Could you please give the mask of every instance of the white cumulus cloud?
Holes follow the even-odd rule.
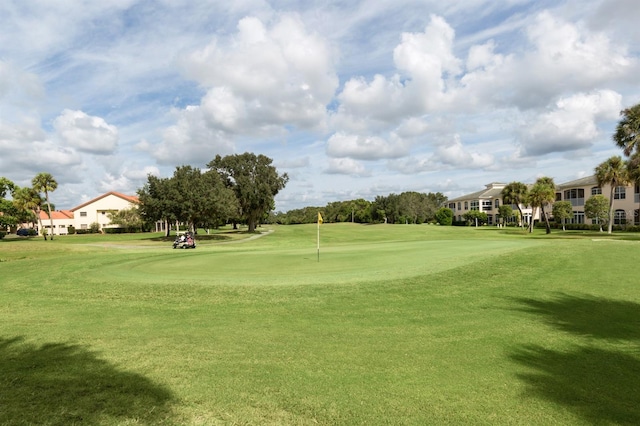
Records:
[[[60,138],[65,144],[82,152],[100,155],[112,154],[118,146],[118,131],[116,127],[108,124],[105,120],[99,117],[91,116],[82,111],[65,109],[54,121],[54,126]]]
[[[609,90],[603,90],[591,93],[580,93],[557,101],[553,109],[539,115],[524,123],[519,131],[519,138],[524,155],[543,155],[555,152],[565,152],[589,148],[600,135],[598,125],[599,121],[616,119],[622,107],[620,94]]]
[[[329,161],[329,165],[325,172],[329,174],[340,174],[358,176],[368,176],[371,174],[366,169],[363,164],[357,161],[350,158],[330,158]]]
[[[337,157],[341,158],[346,157],[363,160],[374,160],[401,157],[407,155],[408,151],[407,147],[400,141],[394,143],[378,136],[363,136],[339,132],[332,135],[327,142],[326,152],[331,157]]]

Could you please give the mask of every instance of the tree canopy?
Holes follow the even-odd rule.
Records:
[[[626,163],[620,156],[613,156],[599,164],[595,169],[595,173],[598,184],[601,187],[607,184],[611,186],[608,223],[608,234],[612,232],[613,219],[614,209],[613,211],[614,199],[615,199],[614,194],[616,187],[626,185],[629,179]]]
[[[42,172],[36,175],[32,180],[32,186],[37,192],[45,194],[45,200],[48,214],[50,221],[51,236],[50,237],[52,241],[54,238],[54,230],[53,219],[51,213],[51,204],[49,198],[49,192],[54,192],[57,188],[57,182],[50,173]],[[46,241],[46,233],[43,232],[44,237]]]
[[[608,221],[609,213],[609,201],[604,195],[598,194],[593,196],[586,200],[584,208],[585,213],[586,217],[591,219],[596,222],[600,225],[600,230],[602,233],[602,223]]]
[[[625,156],[629,156],[635,152],[640,152],[640,103],[634,106],[621,111],[622,118],[617,125],[616,130],[613,136],[614,141],[618,147],[622,148]]]
[[[562,223],[563,231],[565,230],[565,223],[567,219],[573,218],[573,207],[570,201],[556,201],[552,207],[552,214],[554,218],[557,222]]]
[[[527,185],[521,182],[514,181],[506,185],[501,192],[503,203],[508,204],[515,205],[519,212],[521,221],[524,217],[521,205],[528,205],[528,189]]]
[[[286,173],[280,175],[272,164],[272,159],[263,155],[258,155],[247,153],[222,157],[218,155],[207,165],[211,170],[217,172],[222,178],[227,187],[232,189],[235,193],[238,205],[238,217],[247,223],[249,232],[254,232],[260,219],[266,216],[274,207],[274,198],[285,186],[289,179]]]
[[[531,212],[535,215],[536,208],[540,208],[543,217],[545,221],[547,235],[551,232],[549,221],[544,208],[551,203],[553,203],[555,199],[555,185],[553,179],[549,177],[540,177],[536,181],[529,191],[528,199],[533,211]],[[532,232],[533,226],[533,219],[530,224],[530,232]]]
[[[140,215],[145,222],[166,221],[177,221],[185,223],[193,230],[198,226],[211,227],[226,223],[237,211],[237,201],[232,190],[225,185],[220,175],[213,171],[202,172],[200,169],[189,166],[178,166],[171,178],[160,178],[150,175],[144,187],[138,190]],[[169,231],[167,226],[167,236]]]

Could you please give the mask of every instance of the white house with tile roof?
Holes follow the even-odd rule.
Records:
[[[111,224],[107,213],[114,213],[118,211],[130,208],[137,205],[139,201],[137,196],[132,196],[123,194],[116,192],[108,192],[69,210],[56,211],[52,212],[54,235],[63,235],[68,233],[68,229],[71,225],[76,229],[89,229],[93,223],[99,223],[100,229],[114,227],[118,227],[118,225]],[[42,226],[51,234],[51,226],[49,216],[46,211],[40,211],[40,218],[42,222]]]

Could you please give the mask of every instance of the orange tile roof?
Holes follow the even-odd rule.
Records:
[[[52,219],[56,220],[65,219],[73,219],[74,215],[72,211],[68,210],[63,210],[59,211],[52,211],[51,214]],[[39,215],[41,220],[48,220],[49,216],[46,210],[47,209],[39,211]]]

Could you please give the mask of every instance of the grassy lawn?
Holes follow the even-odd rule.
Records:
[[[158,234],[60,237],[53,240],[7,238],[0,241],[0,424],[292,424],[296,425],[333,424],[506,424],[521,425],[578,424],[640,424],[640,292],[636,259],[640,256],[640,235],[560,232],[527,234],[515,229],[323,224],[319,263],[316,250],[316,226],[265,227],[260,238],[248,240],[252,235],[226,230],[199,236],[197,250],[172,250],[171,241]]]

